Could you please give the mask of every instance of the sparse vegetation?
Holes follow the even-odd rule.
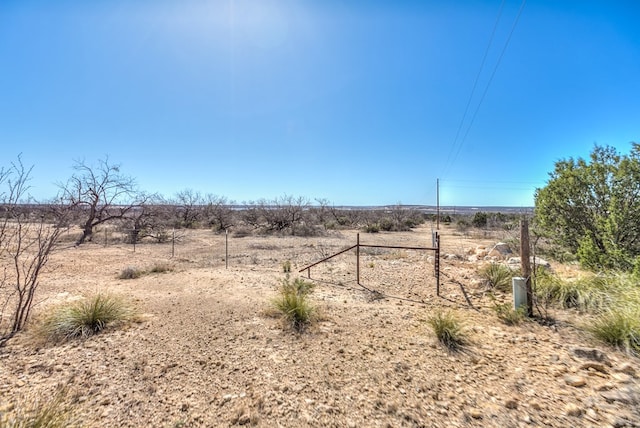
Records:
[[[0,413],[0,427],[7,428],[63,428],[79,426],[76,421],[71,407],[66,402],[66,390],[61,390],[52,397],[31,399],[27,399],[17,411],[13,415]]]
[[[121,279],[135,279],[141,277],[144,273],[144,271],[138,268],[129,266],[131,267],[127,267],[119,274],[118,278]]]
[[[51,313],[42,320],[39,330],[43,337],[54,342],[77,338],[85,338],[100,332],[110,326],[124,323],[133,319],[135,315],[134,311],[125,303],[123,299],[111,294],[99,293],[91,297],[61,305],[52,309]]]
[[[608,281],[604,276],[598,276],[594,275],[571,280],[565,280],[555,275],[545,272],[540,272],[536,278],[536,294],[539,299],[546,304],[555,302],[564,308],[575,308],[584,311],[594,311],[603,309],[611,306],[616,286]]]
[[[296,278],[292,283],[288,275],[282,282],[279,289],[279,296],[272,300],[272,305],[296,331],[302,331],[311,322],[316,309],[308,300],[308,296],[312,290],[314,285],[300,278]]]
[[[173,271],[175,269],[170,264],[161,262],[158,262],[151,267],[148,272],[151,273],[164,273]]]
[[[498,318],[504,323],[508,325],[518,325],[525,320],[526,316],[526,308],[522,306],[516,309],[514,309],[512,304],[508,303],[504,303],[502,304],[494,304],[494,310]]]
[[[636,309],[617,309],[604,311],[593,321],[586,328],[597,338],[610,345],[636,355],[640,357],[640,311]]]
[[[514,275],[514,271],[504,264],[496,263],[493,262],[480,268],[480,275],[485,281],[487,287],[504,292],[509,292],[511,289],[511,282]]]
[[[428,324],[431,326],[438,340],[448,349],[454,351],[459,350],[467,346],[469,342],[468,337],[460,321],[454,313],[450,311],[445,312],[441,311],[437,311],[435,314],[427,319]]]

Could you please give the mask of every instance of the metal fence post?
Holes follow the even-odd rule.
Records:
[[[360,285],[360,235],[358,232],[357,235],[356,256],[356,270],[357,284]]]

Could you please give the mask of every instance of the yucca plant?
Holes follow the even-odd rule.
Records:
[[[511,290],[511,282],[514,275],[514,271],[504,264],[496,263],[493,262],[481,268],[480,273],[481,277],[485,280],[486,285],[490,288],[496,289],[500,291],[507,292]]]
[[[45,317],[40,328],[43,335],[50,340],[56,341],[74,338],[85,338],[101,331],[110,325],[130,321],[135,314],[122,299],[114,295],[99,293],[92,297],[68,303],[53,309],[50,315]]]
[[[449,311],[447,312],[438,311],[432,316],[428,318],[427,322],[432,328],[438,340],[450,350],[455,351],[465,347],[468,343],[468,338],[463,328],[463,325],[454,313]]]
[[[272,300],[272,305],[296,331],[302,331],[311,322],[316,309],[308,300],[308,296],[313,288],[313,284],[302,279],[298,278],[291,282],[288,276],[282,281],[279,291],[279,296]]]

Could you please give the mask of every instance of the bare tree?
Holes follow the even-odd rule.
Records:
[[[195,228],[197,225],[201,217],[203,199],[200,193],[191,189],[185,189],[176,193],[176,200],[175,204],[178,210],[179,226],[187,228]]]
[[[12,163],[9,169],[0,168],[0,185],[3,189],[0,194],[0,203],[2,210],[0,221],[0,265],[2,272],[0,279],[0,346],[2,346],[19,331],[23,329],[30,316],[40,276],[58,239],[62,229],[49,222],[41,210],[28,211],[24,209],[29,177],[31,169],[25,169],[19,157],[17,163]],[[37,213],[37,218],[32,218],[32,212]],[[62,213],[60,209],[51,212]]]
[[[226,197],[209,194],[205,197],[204,215],[207,220],[208,224],[216,230],[214,231],[223,231],[234,225],[234,211],[231,206],[233,202],[228,200]]]
[[[121,174],[119,165],[110,164],[108,157],[103,160],[99,160],[97,166],[91,166],[82,161],[76,161],[74,166],[75,172],[65,185],[59,185],[62,191],[61,199],[71,207],[75,208],[79,213],[82,223],[83,233],[76,243],[78,245],[91,240],[94,228],[103,223],[125,217],[136,205],[135,198],[137,191],[134,178]]]

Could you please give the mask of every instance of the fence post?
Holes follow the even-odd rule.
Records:
[[[225,229],[225,266],[227,270],[228,268],[228,229]]]
[[[434,265],[436,280],[436,292],[437,296],[440,296],[440,234],[436,231],[434,236],[435,238],[435,250]]]
[[[175,252],[175,229],[173,229],[172,232],[172,245],[171,254],[171,258],[174,258]]]
[[[360,235],[358,232],[357,235],[356,256],[356,274],[357,284],[360,285]]]

